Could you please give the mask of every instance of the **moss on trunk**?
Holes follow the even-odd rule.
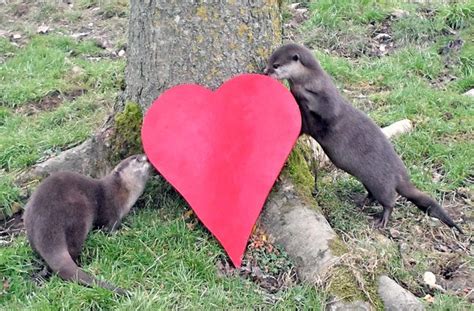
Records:
[[[141,138],[141,128],[143,120],[143,114],[139,105],[132,102],[127,102],[123,111],[119,112],[115,115],[112,135],[110,139],[110,144],[109,161],[113,164],[117,163],[122,159],[132,154],[143,153]]]

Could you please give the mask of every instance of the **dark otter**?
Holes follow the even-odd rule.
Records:
[[[437,218],[450,227],[455,227],[459,232],[463,233],[459,226],[455,224],[442,207],[433,199],[416,188],[410,181],[406,168],[389,141],[378,126],[365,114],[348,103],[340,93],[332,81],[331,77],[324,71],[314,57],[310,50],[297,44],[287,44],[277,49],[271,56],[265,69],[266,74],[278,79],[285,79],[289,81],[291,91],[299,106],[302,118],[302,132],[315,138],[333,163],[362,182],[368,192],[367,199],[376,199],[383,207],[383,212],[376,222],[376,227],[385,227],[389,221],[398,193],[414,203],[417,207],[431,216]]]
[[[126,294],[126,291],[106,282],[98,280],[80,269],[77,264],[82,247],[88,233],[93,228],[102,228],[108,231],[114,231],[120,224],[121,220],[129,211],[143,191],[149,176],[151,167],[145,155],[134,155],[120,162],[110,174],[101,179],[95,179],[71,172],[58,172],[45,179],[34,192],[25,207],[24,220],[27,236],[31,246],[45,261],[51,270],[59,275],[62,279],[76,281],[87,286],[97,285],[120,294]]]

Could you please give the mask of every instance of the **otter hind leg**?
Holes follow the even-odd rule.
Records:
[[[383,206],[383,211],[377,216],[376,216],[374,225],[376,229],[377,228],[382,228],[380,229],[386,228],[393,210],[393,206]]]
[[[371,199],[378,201],[383,208],[383,210],[380,214],[375,217],[375,222],[374,224],[376,228],[385,228],[387,225],[391,216],[396,200],[397,194],[394,188],[385,185],[380,184],[375,187],[369,187],[365,186],[371,196]]]

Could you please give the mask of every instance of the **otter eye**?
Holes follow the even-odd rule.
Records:
[[[278,64],[273,64],[273,68],[276,69],[280,67],[280,65]]]
[[[293,54],[292,60],[294,61],[298,61],[299,59],[299,57],[296,53],[294,56]]]

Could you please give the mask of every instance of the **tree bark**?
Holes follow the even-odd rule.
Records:
[[[126,72],[126,87],[122,104],[126,101],[138,102],[144,112],[161,92],[175,85],[185,83],[196,83],[214,89],[231,77],[240,73],[261,71],[272,50],[281,43],[281,30],[279,4],[277,0],[236,0],[232,1],[176,0],[169,1],[159,0],[140,1],[132,0],[130,10],[128,61]],[[119,105],[116,109],[124,108]]]

